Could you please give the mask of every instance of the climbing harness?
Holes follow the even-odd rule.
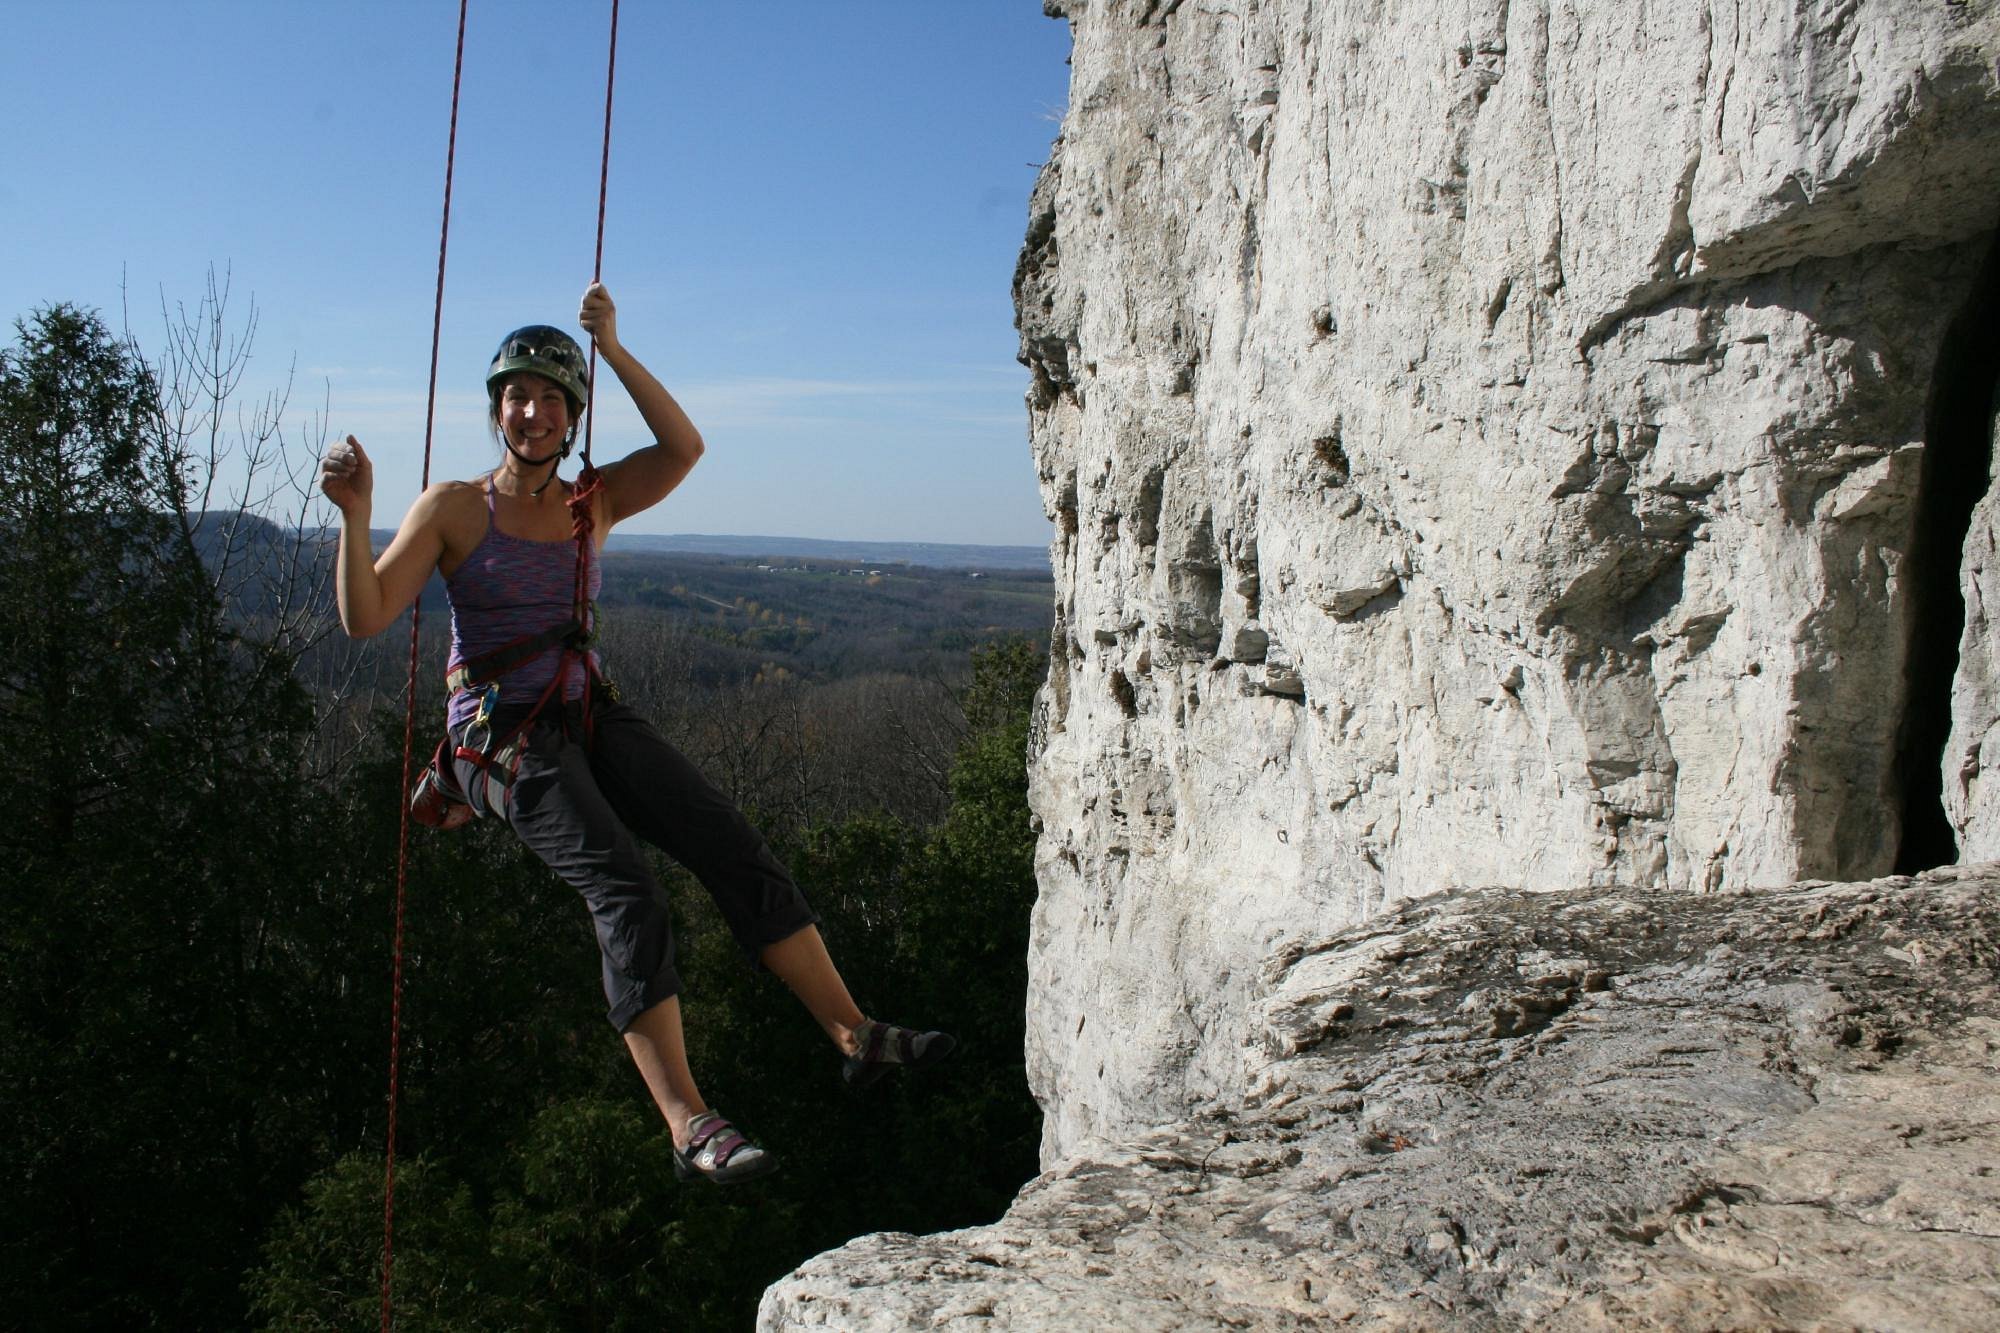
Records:
[[[380,1298],[381,1328],[386,1333],[393,1327],[392,1287],[396,1150],[398,1119],[400,1050],[410,824],[413,819],[428,823],[413,805],[413,784],[426,812],[440,810],[440,826],[452,827],[466,820],[452,814],[449,793],[440,787],[428,793],[412,778],[421,598],[412,608],[402,770],[403,776],[395,901]],[[422,489],[429,485],[453,176],[468,0],[460,0],[454,61],[423,454]],[[594,542],[594,504],[604,486],[590,456],[592,411],[585,400],[582,469],[568,501],[578,554],[574,604],[578,609],[575,632],[590,624],[589,568]],[[596,244],[592,270],[594,283],[600,281],[606,209],[619,2],[611,0]],[[568,648],[549,692],[563,688],[575,661],[584,664],[583,723],[589,732],[593,669],[586,644],[580,649]],[[595,380],[596,340],[592,338],[585,385]],[[508,750],[505,743],[488,751],[487,771]],[[519,733],[515,734],[509,768],[518,764]],[[491,695],[482,707],[481,716],[491,722]],[[490,687],[474,673],[467,686]],[[438,771],[436,757],[424,777]],[[485,667],[484,657],[467,668]]]
[[[603,675],[589,653],[594,640],[595,607],[587,603],[561,625],[524,636],[449,669],[445,679],[451,696],[470,691],[479,697],[478,713],[458,732],[448,731],[419,778],[410,799],[411,816],[420,824],[446,830],[461,827],[482,813],[506,821],[525,737],[579,663],[584,674],[582,719],[587,728],[590,698],[600,694],[614,702],[618,697],[616,686]],[[554,648],[563,650],[558,672],[525,715],[496,737],[494,729],[501,699],[499,678]],[[476,789],[468,791],[457,779],[455,760],[473,765]]]

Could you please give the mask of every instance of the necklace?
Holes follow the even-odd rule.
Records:
[[[499,477],[506,474],[506,468],[496,469],[492,476],[494,488],[501,493],[515,499],[526,498],[538,500],[551,484],[560,479],[556,466],[551,466],[549,476],[538,486],[523,492],[509,492],[497,485]],[[558,458],[551,463],[560,463]]]

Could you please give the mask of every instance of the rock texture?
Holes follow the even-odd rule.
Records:
[[[1031,990],[1030,1079],[1049,1111],[1045,1156],[1171,1119],[1238,1086],[1250,980],[1267,957],[1417,892],[1485,883],[1552,889],[1618,882],[1698,891],[1896,870],[1912,763],[1928,771],[1937,829],[1940,725],[1926,752],[1898,762],[1914,708],[1948,709],[1959,616],[1927,589],[1955,584],[1962,555],[1931,510],[1962,487],[1929,477],[1930,416],[1951,327],[2000,325],[1989,255],[2000,199],[2000,4],[1915,0],[1579,5],[1540,0],[1074,0],[1072,102],[1036,196],[1017,286],[1035,453],[1058,536],[1056,638],[1032,793],[1043,826]],[[2000,692],[1967,680],[1946,794],[1967,841],[2000,856],[2000,805],[1974,788]],[[1944,636],[1944,675],[1906,681],[1917,633]]]
[[[1073,29],[1071,105],[1035,193],[1016,288],[1034,453],[1052,519],[1058,608],[1029,775],[1040,835],[1025,1056],[1045,1116],[1044,1175],[1000,1226],[941,1238],[875,1237],[810,1264],[767,1298],[768,1327],[1306,1327],[1353,1317],[1371,1326],[1998,1326],[1992,878],[1880,879],[2000,851],[2000,500],[1990,496],[2000,287],[2000,0],[1047,0]]]
[[[1985,776],[1986,769],[2000,766],[2000,607],[2000,496],[1991,477],[1993,443],[2000,440],[2000,395],[1988,400],[1988,414],[1982,423],[1978,418],[1980,380],[1967,376],[1966,399],[1958,416],[1961,427],[1975,438],[1984,434],[1989,475],[1969,477],[1964,488],[1967,499],[1976,497],[1963,550],[1964,623],[1956,661],[1950,712],[1951,734],[1945,749],[1943,781],[1946,808],[1957,835],[1960,854],[1967,859],[2000,859],[2000,795]],[[1982,325],[1966,330],[1966,354],[1989,368],[2000,361],[2000,314],[1989,310]]]
[[[819,1257],[766,1294],[761,1328],[1262,1329],[1904,1328],[1983,1330],[2000,1327],[2000,866],[1867,883],[1704,895],[1598,887],[1567,895],[1489,889],[1399,904],[1352,931],[1294,943],[1256,973],[1249,1097],[1116,1143],[1097,1142],[1032,1183],[1000,1224],[937,1236],[875,1235]]]

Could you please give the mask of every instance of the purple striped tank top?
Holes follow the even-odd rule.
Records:
[[[494,512],[494,490],[491,476],[486,479],[487,529],[481,541],[444,584],[452,619],[448,670],[522,638],[565,624],[573,615],[576,568],[576,543],[568,538],[546,541],[513,536],[500,530]],[[527,706],[538,700],[552,681],[562,658],[562,649],[553,646],[499,677],[500,707]],[[448,724],[455,730],[476,716],[479,692],[464,689],[448,701]],[[588,595],[594,603],[602,583],[602,562],[594,557],[590,562]],[[566,699],[580,698],[584,688],[583,672],[572,670],[563,692]]]

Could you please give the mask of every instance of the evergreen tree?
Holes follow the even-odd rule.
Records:
[[[134,722],[148,713],[152,685],[178,645],[178,624],[159,585],[175,583],[167,517],[146,464],[158,456],[158,396],[151,374],[90,314],[59,304],[16,323],[17,345],[0,352],[0,634],[8,649],[0,675],[0,719],[16,761],[4,771],[18,815],[0,834],[17,854],[61,858],[76,835],[77,820],[100,810],[121,783],[122,762],[144,739]]]
[[[91,313],[55,305],[20,321],[0,363],[0,747],[13,761],[0,771],[12,875],[0,904],[0,1154],[14,1187],[0,1235],[7,1307],[28,1326],[179,1327],[227,1322],[240,1308],[235,1275],[286,1180],[281,1164],[297,1147],[269,1130],[287,1119],[290,1009],[283,921],[296,863],[291,808],[310,711],[284,656],[228,625],[190,535],[183,455],[163,422],[154,374]]]

